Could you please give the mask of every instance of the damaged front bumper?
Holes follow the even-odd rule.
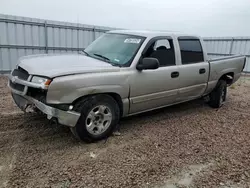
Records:
[[[74,127],[76,124],[80,116],[80,113],[68,110],[68,111],[61,110],[43,103],[38,100],[26,95],[27,89],[29,87],[31,87],[31,84],[24,84],[29,81],[25,81],[21,80],[18,78],[16,76],[14,80],[12,75],[9,75],[9,81],[8,85],[12,92],[12,96],[15,102],[19,108],[26,112],[29,110],[33,111],[34,107],[35,107],[45,114],[46,114],[48,119],[56,118],[58,122],[59,123],[67,126]],[[12,85],[16,83],[21,84],[22,84],[23,88],[22,87],[23,91],[18,90]]]
[[[64,111],[47,105],[35,99],[28,96],[23,96],[13,93],[12,92],[12,96],[15,102],[18,106],[21,109],[25,111],[27,107],[32,106],[34,106],[38,109],[45,114],[46,114],[48,119],[56,118],[60,124],[68,126],[73,127],[75,126],[80,116],[80,114],[76,112],[72,111]]]

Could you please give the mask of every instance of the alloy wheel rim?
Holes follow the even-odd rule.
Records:
[[[110,108],[104,105],[98,105],[91,109],[87,116],[85,123],[87,131],[92,134],[95,135],[99,135],[106,131],[110,126],[112,121],[112,114]]]

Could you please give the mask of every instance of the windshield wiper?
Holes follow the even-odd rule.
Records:
[[[94,53],[94,55],[102,58],[103,59],[104,59],[110,63],[111,63],[111,60],[108,58],[100,54]]]
[[[108,58],[100,54],[98,54],[94,53],[93,55],[100,57],[106,61],[104,62],[106,62],[112,65],[112,66],[116,66],[121,67],[121,65],[114,63]]]

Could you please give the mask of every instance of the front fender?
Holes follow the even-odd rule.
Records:
[[[70,92],[66,92],[68,93],[64,95],[61,94],[59,95],[60,92],[54,91],[48,92],[47,99],[47,103],[56,104],[70,104],[77,99],[84,96],[96,94],[107,93],[114,93],[119,95],[122,99],[126,98],[126,93],[127,91],[122,87],[118,85],[106,85],[104,86],[94,86],[90,87],[78,88]]]
[[[122,73],[118,74],[119,73],[110,73],[108,74],[96,74],[74,75],[68,76],[55,78],[50,85],[47,93],[46,102],[50,104],[70,104],[77,99],[81,97],[94,94],[107,93],[115,93],[119,95],[123,99],[128,98],[129,92],[128,76]]]

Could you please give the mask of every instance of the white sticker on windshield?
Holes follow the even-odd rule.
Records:
[[[125,39],[124,42],[125,43],[133,43],[137,44],[140,43],[141,39],[131,38],[127,38],[129,39]]]

